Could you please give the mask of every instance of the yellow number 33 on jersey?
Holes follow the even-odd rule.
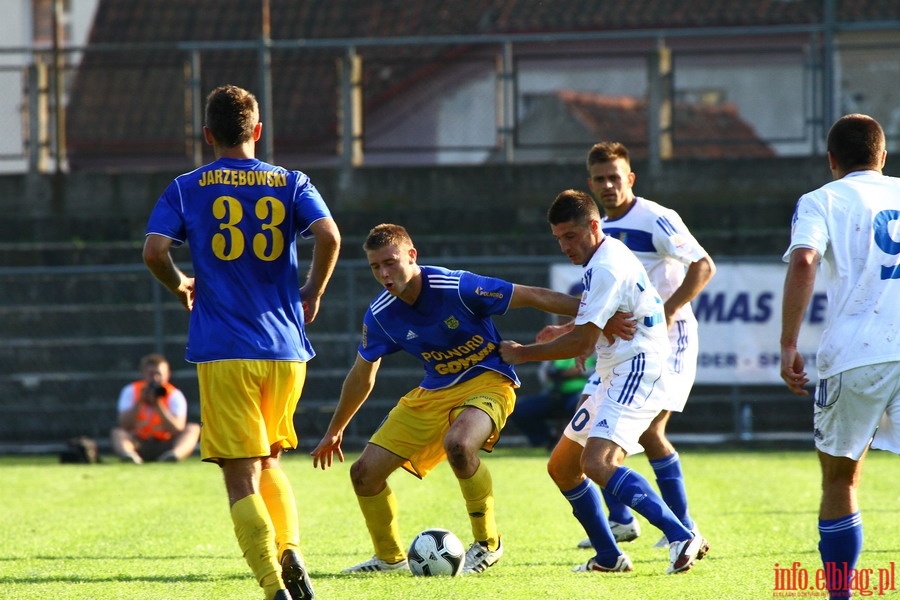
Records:
[[[246,244],[243,232],[238,226],[244,217],[242,205],[235,197],[221,196],[214,201],[212,208],[214,217],[220,222],[219,226],[220,232],[212,236],[212,249],[215,256],[224,261],[235,260],[243,254]],[[254,255],[261,260],[272,261],[281,256],[285,245],[283,232],[277,227],[285,220],[285,208],[283,203],[274,197],[268,196],[258,199],[255,205],[255,216],[259,224],[259,232],[253,236],[252,245]]]

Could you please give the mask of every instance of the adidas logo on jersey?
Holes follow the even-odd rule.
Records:
[[[608,428],[608,425],[605,419],[603,419],[596,425],[599,427]]]
[[[407,341],[418,337],[418,335],[414,332],[412,330],[408,330],[406,337]]]

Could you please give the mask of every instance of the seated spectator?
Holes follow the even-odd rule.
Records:
[[[170,366],[165,357],[158,354],[151,354],[141,358],[140,367],[142,379],[127,385],[121,391],[118,402],[118,426],[111,431],[112,450],[124,462],[139,464],[150,461],[167,462],[177,462],[191,455],[194,451],[199,440],[200,428],[197,423],[187,423],[187,402],[183,393],[169,382]]]

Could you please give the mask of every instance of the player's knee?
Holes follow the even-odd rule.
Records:
[[[469,462],[476,452],[475,448],[464,440],[454,439],[445,439],[444,448],[447,455],[448,462],[455,468],[462,468]]]
[[[371,484],[367,475],[367,471],[365,463],[360,460],[356,460],[351,466],[349,470],[351,481],[355,492],[359,495],[374,495],[369,493]]]
[[[564,465],[557,461],[551,459],[547,465],[547,473],[560,490],[567,491],[576,487],[580,482],[580,478],[581,474],[579,468],[573,470],[578,471],[577,476],[573,477],[572,469],[569,465]]]
[[[597,483],[602,487],[605,487],[609,480],[611,478],[618,466],[610,456],[603,456],[592,460],[589,458],[582,458],[581,467],[586,476]]]

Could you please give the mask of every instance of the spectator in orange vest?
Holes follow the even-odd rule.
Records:
[[[159,354],[150,354],[142,358],[140,364],[141,379],[125,386],[121,391],[118,402],[118,426],[111,431],[112,450],[124,462],[139,464],[149,461],[168,462],[178,462],[192,454],[199,440],[200,428],[197,423],[187,423],[187,402],[183,393],[169,382],[170,366],[165,357]]]

